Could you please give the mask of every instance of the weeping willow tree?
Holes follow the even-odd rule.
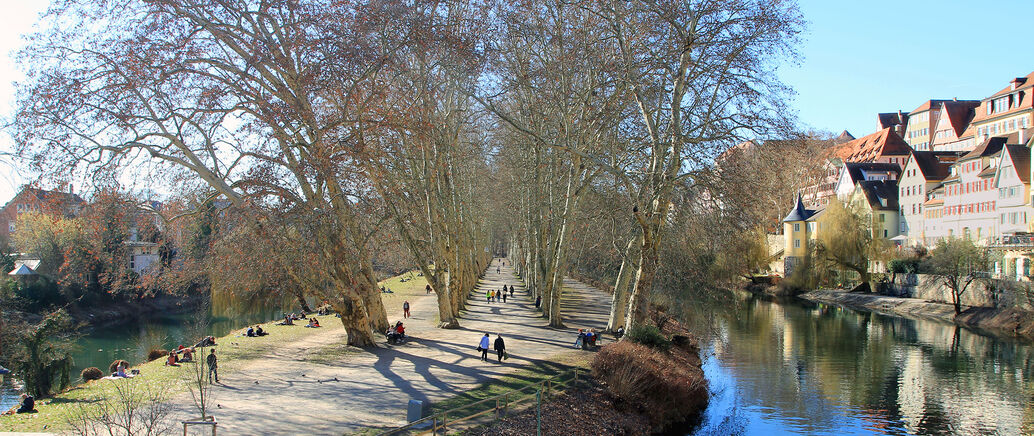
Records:
[[[54,392],[54,388],[63,389],[69,385],[71,372],[74,365],[71,353],[75,348],[76,336],[74,326],[68,314],[62,310],[48,314],[39,324],[26,326],[19,331],[15,329],[16,340],[11,343],[14,352],[5,355],[9,360],[5,363],[16,377],[23,381],[27,392],[37,397],[44,397]]]

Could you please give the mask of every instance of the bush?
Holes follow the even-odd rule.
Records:
[[[634,326],[627,334],[628,339],[639,344],[664,351],[670,349],[672,344],[660,331],[658,327],[651,325]]]
[[[899,274],[906,273],[915,273],[919,270],[920,260],[917,258],[902,258],[900,259],[894,259],[890,261],[888,265],[890,272]]]
[[[87,381],[97,380],[103,378],[104,375],[100,369],[96,367],[89,367],[81,370],[81,377],[84,382]]]
[[[109,373],[115,373],[120,365],[125,365],[128,369],[129,365],[128,362],[124,360],[114,360],[109,366]]]
[[[148,361],[153,361],[161,358],[166,356],[170,353],[166,350],[155,348],[153,348],[148,352],[147,357]]]
[[[650,417],[657,430],[664,430],[675,424],[691,421],[706,407],[708,396],[707,384],[697,355],[681,349],[668,353],[627,341],[621,341],[602,348],[591,363],[594,376],[605,383],[611,395],[637,408]]]

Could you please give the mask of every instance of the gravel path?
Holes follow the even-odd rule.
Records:
[[[409,339],[404,345],[390,346],[383,344],[372,351],[344,347],[344,331],[341,324],[329,325],[304,340],[290,343],[230,374],[226,374],[211,394],[218,406],[210,411],[219,421],[219,433],[232,435],[305,433],[321,435],[346,433],[365,427],[391,427],[405,424],[407,400],[414,399],[437,402],[478,386],[484,382],[544,361],[560,353],[571,351],[577,328],[604,328],[609,310],[609,295],[573,280],[564,279],[569,290],[563,302],[566,329],[549,328],[509,265],[496,272],[499,260],[495,260],[475,289],[460,320],[461,328],[448,330],[433,328],[437,310],[434,295],[410,300],[412,317],[406,322]],[[482,362],[475,349],[480,338],[487,331],[494,341],[497,333],[503,336],[511,358],[502,363]],[[515,297],[505,302],[486,303],[485,293],[489,289],[501,290],[504,285],[517,285]],[[190,416],[191,395],[185,394],[173,398],[176,416],[183,418]],[[389,322],[402,318],[401,308],[389,308]]]

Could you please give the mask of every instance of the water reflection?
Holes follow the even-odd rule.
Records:
[[[709,344],[705,371],[717,393],[697,434],[763,434],[786,433],[830,434],[1017,434],[1034,430],[1027,380],[1030,376],[1034,348],[1027,344],[984,336],[955,326],[929,321],[916,321],[810,303],[780,304],[750,297],[739,306],[737,315],[719,317],[719,332]]]
[[[98,367],[104,372],[115,359],[126,360],[134,364],[145,361],[147,351],[154,346],[167,350],[175,348],[181,344],[187,346],[197,343],[198,337],[196,325],[197,311],[186,310],[179,313],[161,314],[138,320],[133,320],[121,325],[87,330],[78,342],[78,349],[73,354],[75,365],[71,378],[76,379],[81,370],[88,367]],[[205,334],[218,337],[248,325],[280,318],[284,310],[291,310],[287,303],[275,305],[243,304],[231,304],[225,299],[214,299],[211,306],[202,317],[206,319]],[[0,381],[0,411],[7,410],[18,402],[18,383],[9,376]]]

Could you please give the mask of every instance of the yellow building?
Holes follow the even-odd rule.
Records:
[[[821,210],[806,209],[804,205],[802,198],[799,194],[793,210],[783,219],[784,250],[783,265],[784,277],[792,274],[795,267],[803,263],[809,252],[810,241],[816,239],[818,228],[818,218],[821,214]]]

